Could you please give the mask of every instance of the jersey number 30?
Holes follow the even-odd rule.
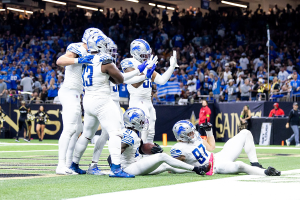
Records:
[[[92,80],[93,74],[93,66],[89,65],[85,66],[87,65],[83,65],[83,70],[82,74],[83,84],[84,87],[88,87],[93,85],[93,78]]]
[[[200,164],[203,164],[208,156],[208,154],[207,154],[203,145],[204,144],[200,144],[197,148],[195,148],[192,152],[194,156]],[[203,153],[199,152],[201,151],[202,148]],[[204,156],[205,154],[206,158]]]

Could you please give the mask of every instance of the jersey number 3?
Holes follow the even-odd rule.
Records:
[[[195,148],[192,152],[194,156],[200,164],[203,164],[208,156],[208,154],[207,154],[203,145],[204,144],[200,144],[197,148]],[[199,152],[201,151],[202,148],[203,153]],[[205,154],[205,158],[204,156]]]
[[[85,66],[87,65],[83,65],[83,70],[82,74],[83,84],[84,87],[88,87],[93,85],[93,78],[92,80],[93,74],[93,66],[89,65]]]

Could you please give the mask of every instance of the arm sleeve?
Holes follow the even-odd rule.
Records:
[[[145,80],[146,79],[145,75],[141,75],[143,76],[135,76],[128,80],[124,80],[124,83],[129,84],[133,84],[138,83]]]
[[[137,70],[134,70],[130,72],[124,73],[122,74],[124,78],[124,82],[123,80],[124,83],[135,76],[136,76],[140,73],[139,70],[135,69]]]
[[[174,70],[174,68],[170,66],[166,72],[162,75],[161,75],[157,73],[155,78],[154,81],[156,83],[162,85],[166,84],[166,83],[170,78]]]

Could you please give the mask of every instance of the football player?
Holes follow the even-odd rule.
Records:
[[[162,152],[162,148],[156,144],[151,149],[151,153],[154,154],[146,157],[141,158],[140,154],[144,154],[143,149],[143,145],[145,145],[139,136],[140,131],[148,128],[148,120],[145,115],[144,111],[139,108],[129,108],[124,114],[123,116],[125,128],[121,130],[123,135],[122,143],[121,148],[122,146],[121,164],[124,169],[124,171],[130,174],[137,175],[158,174],[167,171],[182,170],[191,172],[195,172],[200,175],[204,175],[210,169],[209,165],[198,166],[194,166],[180,161]]]
[[[108,132],[104,129],[102,129],[102,133],[100,137],[97,141],[95,145],[94,150],[92,162],[89,166],[87,173],[93,175],[106,175],[98,168],[97,164],[104,146],[109,137]],[[120,106],[119,99],[119,94],[118,85],[113,83],[114,82],[110,82],[111,92],[111,97],[113,101],[118,108],[120,113],[122,124],[122,128],[124,128],[123,116],[123,112]],[[106,39],[107,43],[106,48],[102,48],[99,50],[103,53],[111,54],[110,55],[114,58],[116,58],[117,54],[117,47],[115,43],[109,38]],[[127,84],[136,83],[133,81],[138,81],[146,79],[147,77],[151,78],[153,71],[154,73],[155,65],[152,69],[148,69],[146,75],[143,75],[139,76],[140,80],[134,80],[133,78],[125,81],[123,81]],[[81,158],[75,158],[75,161],[78,163],[80,159]],[[76,154],[75,156],[80,156],[80,154]]]
[[[56,64],[60,66],[65,66],[65,78],[64,83],[58,93],[59,98],[63,108],[62,116],[63,122],[63,130],[59,140],[59,161],[58,165],[56,169],[56,174],[66,175],[69,174],[77,174],[69,168],[71,164],[73,151],[78,137],[82,130],[81,107],[80,102],[81,98],[80,97],[83,92],[82,78],[81,75],[82,68],[82,64],[86,64],[91,63],[92,55],[87,55],[87,38],[91,35],[98,33],[103,33],[98,29],[94,28],[90,28],[85,31],[82,40],[82,42],[70,44],[67,48],[66,54],[58,58]]]
[[[177,62],[176,51],[174,51],[170,59],[170,66],[166,72],[162,76],[156,72],[154,72],[152,77],[148,79],[141,81],[135,84],[131,84],[127,86],[130,96],[129,107],[136,107],[140,108],[145,112],[146,116],[149,120],[149,130],[142,130],[142,137],[143,141],[147,141],[148,142],[153,143],[155,133],[155,129],[156,113],[151,101],[152,82],[162,85],[166,84],[166,83],[170,78],[175,68],[178,67]],[[150,61],[154,58],[151,56],[152,50],[149,44],[145,40],[139,39],[135,39],[137,40],[132,41],[130,45],[130,50],[131,58],[124,59],[121,63],[122,70],[126,73],[130,72],[136,69],[139,65],[145,61]],[[138,76],[133,79],[140,79]]]
[[[207,175],[213,175],[214,173],[221,174],[226,174],[245,173],[251,175],[280,176],[281,172],[272,167],[265,169],[258,163],[255,147],[252,134],[250,131],[245,129],[241,131],[235,136],[227,141],[221,151],[215,154],[208,152],[215,149],[215,140],[212,131],[212,125],[209,123],[205,123],[200,125],[206,132],[207,136],[207,140],[202,140],[194,125],[190,122],[186,120],[182,120],[173,125],[173,132],[178,142],[172,147],[170,152],[172,157],[192,165],[195,166],[201,166],[207,163],[211,163],[212,166]],[[252,166],[240,161],[235,161],[241,153],[243,148],[244,148]]]
[[[70,168],[80,174],[84,174],[86,172],[79,168],[79,161],[86,148],[89,141],[93,138],[100,122],[103,129],[106,130],[109,136],[109,144],[108,146],[112,161],[111,168],[112,174],[108,175],[112,177],[131,178],[135,176],[123,171],[120,164],[121,148],[121,140],[123,136],[121,130],[122,122],[118,107],[116,105],[113,101],[110,94],[111,92],[109,81],[111,81],[117,84],[122,83],[143,72],[146,67],[146,63],[141,64],[134,70],[123,75],[117,68],[114,63],[114,58],[108,54],[100,53],[102,48],[106,48],[105,41],[107,40],[100,34],[96,35],[90,36],[87,43],[88,47],[88,50],[94,57],[91,64],[83,66],[82,78],[85,91],[85,95],[83,101],[85,121],[82,135],[78,140],[75,147],[73,162]],[[155,63],[151,63],[151,67],[155,65]]]

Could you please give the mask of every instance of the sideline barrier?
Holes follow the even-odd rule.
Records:
[[[268,116],[271,109],[273,109],[273,102],[252,102],[234,102],[209,103],[208,106],[212,112],[210,121],[213,125],[214,134],[217,141],[221,141],[225,142],[238,133],[239,121],[240,113],[245,105],[249,105],[252,115],[257,117]],[[176,141],[172,131],[172,127],[177,121],[186,119],[191,121],[194,125],[198,126],[199,116],[199,112],[202,106],[201,104],[190,104],[192,105],[181,106],[155,105],[157,120],[156,119],[155,130],[156,132],[154,140],[157,141],[162,141],[162,134],[166,132],[168,141]],[[61,112],[62,108],[61,105],[55,104],[31,104],[30,106],[34,115],[37,112],[40,105],[44,105],[45,109],[49,116],[49,121],[46,125],[45,134],[46,132],[45,139],[59,139],[63,126]],[[13,138],[18,130],[18,124],[19,112],[17,104],[1,104],[2,107],[7,115],[5,118],[4,126],[6,130],[5,135],[6,138]],[[279,119],[279,118],[272,121],[276,124],[276,129],[281,131],[273,131],[274,138],[277,138],[278,133],[279,142],[275,139],[271,139],[274,143],[280,145],[282,140],[288,139],[280,136],[281,132],[291,133],[291,129],[285,129],[285,125],[280,125],[288,119]],[[292,108],[293,102],[280,102],[279,105],[284,111],[287,116]],[[32,137],[37,138],[35,127],[35,121],[32,124]],[[255,136],[260,134],[261,123],[258,128],[259,129],[251,130]],[[126,110],[129,105],[121,105],[122,108]],[[256,139],[255,142],[259,142]],[[277,125],[277,120],[279,120]]]

